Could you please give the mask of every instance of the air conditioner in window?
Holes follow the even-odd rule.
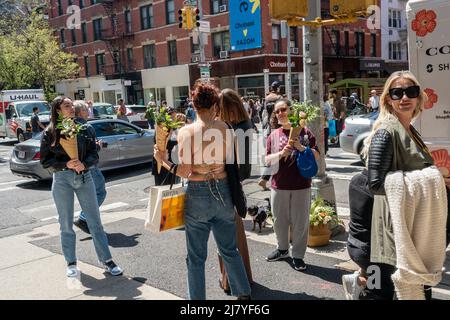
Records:
[[[294,47],[292,48],[291,49],[291,53],[294,54],[299,54],[299,49]]]
[[[222,5],[220,6],[219,7],[219,12],[222,12],[220,13],[225,12],[227,11],[227,5]]]
[[[220,51],[220,54],[219,55],[221,59],[229,58],[228,57],[228,51]]]
[[[193,55],[191,59],[192,62],[195,63],[200,62],[200,56],[198,55]]]

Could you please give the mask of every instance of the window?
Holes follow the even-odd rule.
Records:
[[[349,31],[345,31],[344,34],[344,45],[345,55],[348,56],[349,56],[350,51],[349,38]]]
[[[140,8],[141,25],[141,29],[143,30],[152,28],[153,26],[153,9],[152,5],[148,5]]]
[[[388,26],[391,28],[401,28],[402,25],[401,20],[401,11],[397,10],[389,9],[388,14]]]
[[[125,19],[125,25],[126,27],[125,32],[128,33],[132,33],[132,27],[131,12],[128,8],[124,13]]]
[[[102,36],[101,32],[102,28],[102,18],[97,19],[93,20],[94,37],[94,41],[99,40],[100,40]]]
[[[79,6],[81,10],[85,5],[84,0],[79,0]]]
[[[371,35],[371,46],[370,50],[372,58],[377,56],[377,47],[376,49],[377,43],[377,35],[373,33]]]
[[[113,55],[114,69],[115,73],[120,73],[120,52],[118,50],[114,50]]]
[[[90,76],[89,61],[89,56],[84,56],[84,64],[85,72],[85,76],[88,77]]]
[[[105,54],[103,53],[99,54],[97,54],[95,55],[96,61],[96,68],[97,74],[102,74],[104,70],[105,58]]]
[[[230,50],[229,31],[215,33],[213,33],[213,55],[216,57],[220,57],[220,51],[226,51]]]
[[[82,23],[81,25],[82,33],[82,43],[86,43],[87,41],[87,25],[86,23]]]
[[[332,46],[332,54],[336,55],[340,55],[340,31],[338,30],[332,30],[331,36]]]
[[[72,46],[75,46],[76,44],[76,32],[75,28],[72,28],[71,30],[71,34]]]
[[[225,12],[226,11],[228,11],[228,1],[226,0],[211,0],[210,2],[211,14],[217,14],[222,12],[220,11],[226,8]]]
[[[97,0],[91,0],[91,5],[93,5],[97,3]]]
[[[167,0],[166,3],[166,22],[167,24],[171,24],[175,23],[175,9],[174,0]]]
[[[273,53],[281,53],[281,29],[280,25],[272,25],[272,31],[273,49]]]
[[[62,1],[60,0],[56,1],[58,2],[58,15],[62,15],[64,14],[62,5]]]
[[[73,5],[73,0],[68,0],[68,6]]]
[[[134,48],[130,47],[128,48],[127,49],[127,62],[128,70],[132,70],[134,66],[133,59],[133,49]]]
[[[297,48],[298,50],[298,36],[297,27],[290,27],[290,47],[293,48]]]
[[[155,68],[156,66],[156,60],[155,45],[153,44],[149,44],[151,45],[147,45],[143,46],[144,64],[144,69]]]
[[[125,124],[119,123],[114,123],[114,135],[127,135],[136,134],[139,132],[134,128]]]
[[[390,42],[389,45],[389,59],[392,60],[400,60],[402,59],[401,48],[401,43],[397,42]]]
[[[355,46],[356,52],[356,56],[364,56],[365,52],[364,51],[365,46],[364,39],[364,33],[362,32],[355,32],[355,37],[356,41]]]
[[[60,39],[62,44],[66,43],[65,42],[65,31],[62,27],[62,29],[60,29]]]
[[[171,40],[173,41],[168,41],[169,59],[169,65],[176,65],[178,64],[177,59],[177,47],[176,40]]]

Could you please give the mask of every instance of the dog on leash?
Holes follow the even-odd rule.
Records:
[[[248,207],[248,213],[251,217],[253,221],[253,227],[252,231],[255,231],[257,223],[259,226],[259,233],[261,233],[262,229],[266,226],[266,222],[268,215],[265,207],[259,207],[255,205],[253,206]]]

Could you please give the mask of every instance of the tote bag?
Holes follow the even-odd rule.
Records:
[[[301,175],[305,178],[311,178],[315,176],[317,174],[318,170],[317,162],[316,161],[314,155],[312,151],[309,147],[305,147],[307,148],[302,152],[297,152],[297,154],[296,163]]]
[[[337,135],[336,126],[336,121],[334,120],[328,120],[329,130],[329,137],[335,137]]]
[[[184,226],[184,211],[186,187],[184,186],[184,182],[176,185],[155,186],[150,188],[150,196],[146,220],[144,225],[146,229],[156,233],[167,231],[167,230],[180,228]],[[173,180],[175,180],[176,170],[175,172]]]

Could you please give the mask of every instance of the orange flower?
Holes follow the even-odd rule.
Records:
[[[438,96],[433,89],[429,88],[428,88],[424,90],[428,97],[428,100],[425,104],[425,109],[429,109],[433,108],[434,104],[438,102]]]
[[[437,17],[436,13],[432,10],[427,11],[426,9],[419,11],[416,15],[416,19],[412,21],[412,30],[415,31],[417,36],[422,37],[426,36],[428,33],[432,33],[435,29],[437,25],[436,19]]]
[[[322,212],[319,214],[321,217],[325,217],[326,215],[326,213]]]

